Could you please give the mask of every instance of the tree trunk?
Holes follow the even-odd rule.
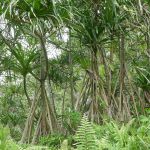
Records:
[[[73,62],[72,58],[71,45],[71,30],[69,30],[69,49],[70,47],[69,52],[69,62],[70,76],[70,91],[71,105],[72,110],[74,110],[74,89],[73,76]]]
[[[120,42],[120,48],[119,46],[120,52],[120,92],[119,107],[119,117],[120,121],[124,121],[124,112],[125,114],[124,109],[124,103],[123,105],[124,100],[124,96],[125,84],[124,79],[125,81],[125,46],[124,35],[122,34],[121,33],[120,37],[119,41],[120,40],[119,44]]]

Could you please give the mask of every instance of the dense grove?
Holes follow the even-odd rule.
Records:
[[[150,25],[150,0],[51,0],[0,0],[0,104],[0,150],[44,150],[144,150],[150,150]]]

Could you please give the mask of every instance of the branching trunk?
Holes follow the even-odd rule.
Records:
[[[90,79],[91,81],[91,98],[92,100],[90,108],[90,118],[92,122],[96,121],[95,122],[99,123],[99,106],[97,97],[98,95],[98,80],[99,76],[98,69],[98,64],[97,60],[98,62],[97,55],[97,47],[95,46],[93,46],[91,52],[91,70],[92,74]]]
[[[30,142],[32,137],[33,137],[32,142],[33,143],[35,143],[39,136],[44,135],[46,135],[55,131],[58,131],[58,128],[55,114],[54,109],[54,105],[50,105],[50,102],[48,97],[47,94],[45,82],[47,80],[48,68],[48,61],[47,54],[45,46],[45,43],[42,36],[38,35],[40,43],[40,50],[41,54],[40,63],[40,77],[38,81],[40,81],[40,89],[38,93],[39,97],[38,96],[38,100],[35,99],[32,104],[29,115],[26,122],[24,131],[22,136],[21,143],[28,141],[29,144]],[[32,136],[33,120],[35,116],[36,110],[38,107],[40,111],[40,116],[38,120],[37,127],[34,133],[34,135]],[[25,82],[27,80],[24,80],[24,84]],[[26,85],[24,88],[25,88],[26,91]]]

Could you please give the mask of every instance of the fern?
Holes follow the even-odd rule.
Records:
[[[119,148],[129,147],[130,144],[130,148],[132,144],[135,143],[135,139],[134,139],[135,137],[131,135],[129,135],[129,131],[134,121],[134,120],[135,119],[131,120],[128,124],[120,126],[117,124],[113,122],[106,124],[108,130],[107,131],[105,136],[107,137],[112,144]]]
[[[150,137],[148,132],[148,130],[149,132],[147,123],[141,125],[141,127],[137,128],[136,129],[133,123],[135,123],[135,120],[133,119],[130,121],[125,125],[120,125],[114,122],[107,123],[103,126],[99,126],[99,128],[104,130],[101,135],[98,135],[99,139],[99,150],[105,150],[103,149],[112,150],[139,150],[149,150],[150,148]],[[148,121],[145,118],[146,122]],[[147,132],[145,132],[146,130],[147,128]],[[97,134],[99,134],[98,131]]]
[[[81,124],[78,129],[76,133],[75,140],[76,138],[77,144],[76,142],[77,148],[77,150],[97,150],[98,148],[98,147],[96,143],[95,131],[94,130],[91,124],[88,120],[86,116],[83,116],[82,120],[81,118]]]

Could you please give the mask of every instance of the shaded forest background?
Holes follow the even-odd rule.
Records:
[[[150,78],[150,28],[149,24],[150,16],[150,0],[82,0],[78,1],[74,0],[7,0],[4,1],[0,0],[0,7],[0,83],[0,123],[8,128],[11,136],[16,143],[27,144],[36,144],[45,145],[55,149],[65,149],[62,144],[66,145],[66,149],[77,148],[78,150],[91,149],[123,149],[123,148],[135,150],[139,148],[148,149],[150,148]],[[6,130],[4,126],[0,133]],[[130,125],[132,131],[128,131]],[[96,136],[98,140],[94,140]],[[118,144],[113,147],[117,142]],[[101,139],[100,137],[106,137]]]

